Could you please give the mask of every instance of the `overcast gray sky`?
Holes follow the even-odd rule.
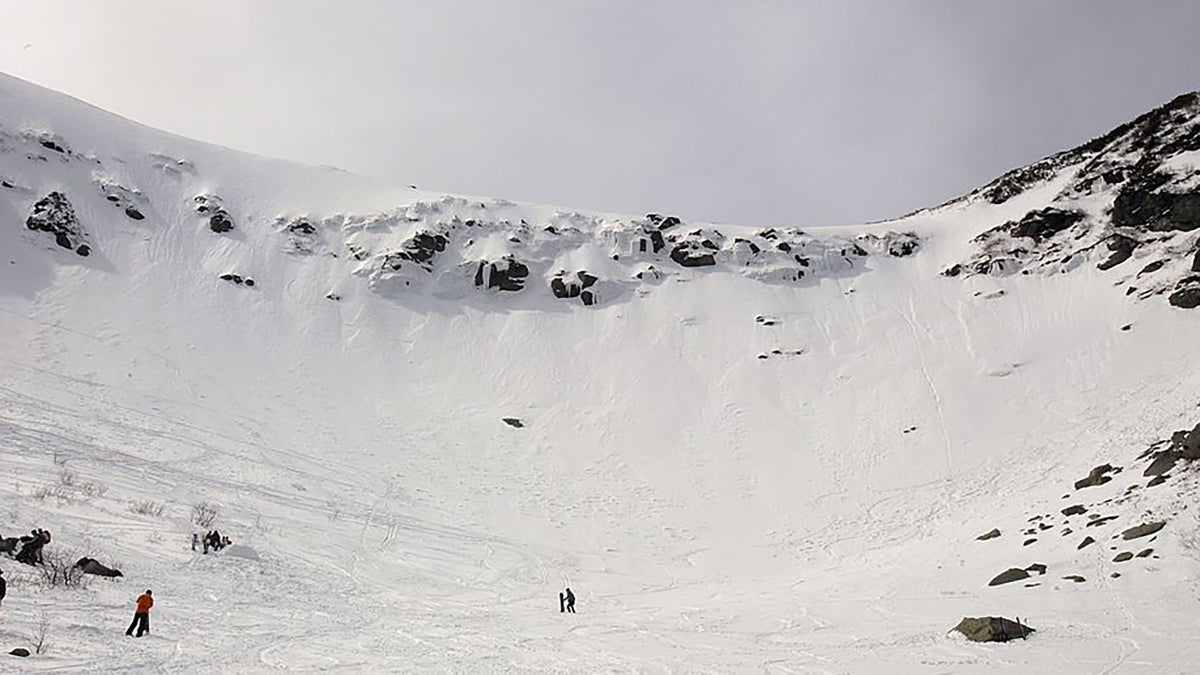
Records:
[[[809,225],[858,222],[889,217],[956,196],[1013,167],[1086,140],[1184,91],[1200,88],[1200,3],[1195,0],[912,0],[834,1],[702,0],[196,0],[5,0],[0,28],[0,69],[159,128],[252,152],[338,167],[433,189],[636,214],[654,210],[725,223]]]

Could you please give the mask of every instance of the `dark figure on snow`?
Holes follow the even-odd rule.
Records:
[[[95,560],[88,557],[84,557],[75,563],[74,567],[78,569],[84,574],[113,578],[118,577],[123,577],[123,573],[118,569],[110,568]]]
[[[193,532],[191,540],[191,549],[193,552],[197,550],[200,542],[198,533]]]
[[[154,603],[151,590],[147,590],[144,594],[140,595],[136,600],[136,607],[133,619],[129,627],[126,632],[126,636],[132,636],[136,627],[137,629],[136,637],[141,637],[145,634],[150,632],[149,617],[149,613]]]
[[[565,612],[565,596],[561,591],[558,596],[560,603],[560,613]]]
[[[38,564],[43,562],[42,548],[50,541],[50,533],[40,530],[33,530],[30,537],[22,537],[23,545],[16,557],[17,561],[30,565]]]
[[[566,611],[569,613],[575,613],[575,597],[573,593],[569,587],[565,589]]]
[[[205,542],[206,553],[208,549],[210,549],[215,551],[223,548],[223,541],[219,531],[213,530],[206,535]]]
[[[6,595],[6,580],[2,577],[4,571],[0,570],[0,604],[1,604]]]

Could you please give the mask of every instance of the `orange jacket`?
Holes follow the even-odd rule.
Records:
[[[153,605],[153,598],[147,594],[141,594],[136,601],[136,613],[148,613]]]

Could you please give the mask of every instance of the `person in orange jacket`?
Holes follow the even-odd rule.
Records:
[[[146,633],[150,632],[149,619],[149,613],[154,604],[151,590],[147,590],[144,594],[140,595],[136,600],[136,608],[133,620],[126,632],[126,636],[132,636],[136,626],[137,632],[136,637],[141,637]]]

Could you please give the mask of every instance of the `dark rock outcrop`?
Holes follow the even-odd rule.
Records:
[[[1112,212],[1112,223],[1117,226],[1141,226],[1152,231],[1189,231],[1200,228],[1200,192],[1185,193],[1179,194],[1154,190],[1158,181],[1152,179],[1146,182],[1130,184],[1123,188],[1114,201]]]
[[[1136,526],[1123,531],[1121,536],[1123,540],[1131,540],[1151,535],[1156,533],[1162,529],[1165,525],[1165,521],[1157,521]]]
[[[1181,454],[1172,450],[1167,450],[1156,453],[1153,460],[1143,472],[1143,476],[1148,477],[1152,476],[1161,477],[1175,467],[1176,463],[1182,458]]]
[[[1012,226],[1011,236],[1029,238],[1039,243],[1069,228],[1083,219],[1086,215],[1080,211],[1058,209],[1051,206],[1040,210],[1031,211],[1015,223],[1009,223],[1002,227]]]
[[[1200,424],[1198,424],[1190,431],[1183,435],[1182,440],[1178,445],[1182,454],[1185,459],[1193,460],[1200,459]]]
[[[221,199],[217,195],[203,194],[194,197],[195,211],[209,216],[209,229],[216,233],[225,233],[234,229],[234,224],[232,218],[225,209],[221,208]]]
[[[449,240],[444,234],[421,231],[415,234],[402,245],[402,250],[388,254],[385,258],[384,265],[396,270],[401,269],[404,261],[409,261],[419,266],[427,272],[431,272],[437,255],[446,250]]]
[[[682,267],[699,267],[715,265],[715,255],[709,251],[702,250],[703,241],[700,245],[690,241],[677,244],[670,252],[670,258]],[[710,245],[703,248],[712,248]],[[713,242],[706,240],[709,244]]]
[[[78,255],[87,257],[90,253],[90,246],[84,241],[86,236],[81,227],[71,204],[63,192],[53,191],[35,203],[31,212],[26,221],[26,225],[29,230],[45,232],[53,236],[58,246],[75,251]]]
[[[495,262],[478,261],[474,282],[476,286],[512,292],[520,291],[524,288],[525,280],[529,275],[529,267],[509,256]]]
[[[1107,474],[1116,470],[1109,464],[1105,464],[1094,468],[1089,472],[1088,476],[1075,482],[1074,486],[1076,490],[1080,489],[1102,485],[1112,480]]]
[[[228,281],[237,285],[244,285],[252,288],[256,283],[252,278],[246,277],[233,273],[226,273],[219,276],[220,279]]]
[[[1079,515],[1084,513],[1088,510],[1085,506],[1077,504],[1068,507],[1061,510],[1061,513],[1065,516]]]
[[[29,650],[24,648],[15,648],[8,653],[11,655],[19,657],[29,657],[31,654]]]
[[[994,528],[992,530],[975,538],[980,541],[986,541],[991,539],[996,538],[1001,536],[1001,532],[998,529]]]
[[[502,421],[512,427],[517,428],[523,428],[524,426],[523,422],[518,418],[506,417],[501,419]]]
[[[1030,578],[1030,574],[1025,569],[1017,568],[1010,568],[993,578],[988,584],[988,586],[996,586]]]
[[[1080,550],[1086,547],[1095,543],[1095,539],[1090,536],[1086,536],[1077,547],[1077,550]]]
[[[224,233],[234,230],[234,225],[232,219],[226,211],[222,209],[218,209],[209,217],[209,227],[212,232],[217,233]]]
[[[678,217],[672,216],[663,216],[662,214],[654,213],[648,213],[645,218],[661,230],[665,230],[680,225],[681,221]]]
[[[1166,264],[1166,260],[1156,260],[1146,265],[1143,269],[1138,272],[1137,276],[1139,277],[1147,274],[1151,274],[1161,269]]]
[[[1192,309],[1200,306],[1200,285],[1181,289],[1174,292],[1168,297],[1168,302],[1173,306],[1185,309]]]
[[[1118,554],[1113,558],[1113,562],[1119,563],[1127,561],[1133,559],[1133,553],[1126,551]]]
[[[979,642],[1005,642],[1018,638],[1023,639],[1036,630],[1019,622],[1000,617],[965,617],[952,630],[959,632],[972,641]]]
[[[550,282],[550,287],[556,298],[565,299],[579,297],[584,305],[593,305],[597,299],[595,292],[591,288],[599,281],[597,277],[585,271],[577,271],[573,278],[564,276],[565,272],[558,273]]]
[[[1129,259],[1139,244],[1138,240],[1122,235],[1115,235],[1106,240],[1106,246],[1111,253],[1109,257],[1097,265],[1098,269],[1105,271],[1117,266]]]

